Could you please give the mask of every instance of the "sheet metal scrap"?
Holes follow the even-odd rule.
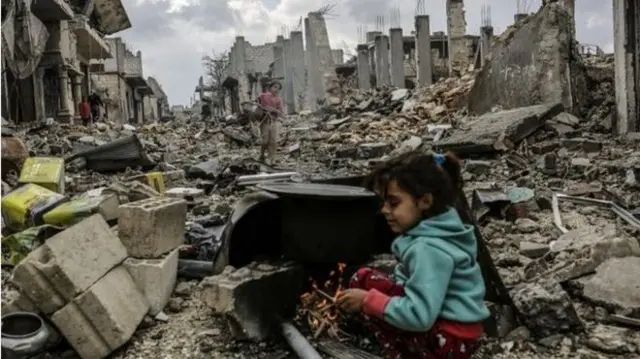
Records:
[[[640,220],[631,213],[613,201],[581,197],[570,196],[562,193],[554,193],[552,200],[552,207],[554,215],[554,223],[564,234],[570,231],[563,225],[559,207],[559,202],[566,201],[579,204],[594,205],[610,209],[612,211],[619,217],[629,224],[640,229]]]

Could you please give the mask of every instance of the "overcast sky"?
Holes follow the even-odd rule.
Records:
[[[122,36],[133,50],[141,50],[145,76],[154,76],[160,83],[169,97],[171,104],[188,104],[198,79],[203,73],[201,58],[204,53],[228,51],[236,36],[241,34],[254,45],[273,41],[285,25],[290,31],[296,27],[301,17],[329,2],[337,4],[334,10],[335,16],[326,19],[332,48],[344,48],[346,53],[352,53],[357,42],[359,25],[370,31],[376,30],[376,16],[384,15],[387,28],[391,9],[400,8],[402,26],[408,33],[413,27],[413,18],[417,0],[185,0],[123,0],[133,27],[116,35]],[[612,0],[582,0],[576,2],[577,37],[580,42],[599,45],[608,53],[613,50]],[[484,3],[491,6],[492,24],[499,34],[512,22],[518,3],[527,3],[529,12],[537,12],[541,0],[466,0],[467,33],[477,34],[481,20],[481,8]],[[426,0],[426,13],[431,15],[431,31],[446,31],[445,0]]]

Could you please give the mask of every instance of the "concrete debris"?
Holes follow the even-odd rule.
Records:
[[[572,329],[581,328],[583,324],[569,296],[558,283],[552,280],[548,280],[541,282],[523,285],[521,288],[517,288],[512,291],[513,301],[523,317],[524,323],[533,334],[540,337],[545,337],[562,332],[566,332]]]
[[[300,267],[290,265],[274,266],[263,263],[255,263],[236,270],[229,266],[221,275],[206,278],[200,283],[202,299],[208,306],[227,317],[234,336],[240,338],[264,339],[271,334],[270,328],[283,316],[295,309],[303,281],[303,273]]]

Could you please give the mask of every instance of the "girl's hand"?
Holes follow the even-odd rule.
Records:
[[[336,301],[336,305],[341,309],[347,312],[359,312],[362,310],[364,299],[368,292],[364,290],[360,289],[349,289],[342,292],[339,296]]]

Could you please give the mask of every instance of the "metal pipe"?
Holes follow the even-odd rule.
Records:
[[[284,172],[280,173],[267,173],[252,175],[239,176],[237,180],[237,184],[241,186],[251,185],[263,182],[279,180],[283,180],[292,179],[296,177],[301,177],[300,173],[296,172]]]
[[[301,359],[322,359],[322,357],[316,350],[297,329],[295,326],[288,322],[281,322],[281,327],[282,333],[285,339],[297,356]]]

